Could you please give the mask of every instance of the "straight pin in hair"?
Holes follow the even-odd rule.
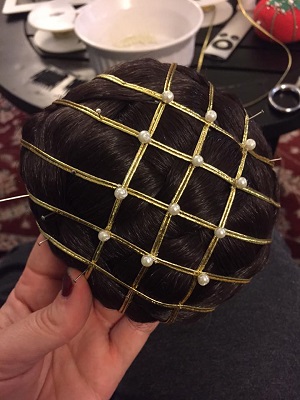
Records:
[[[41,217],[41,220],[45,221],[46,219],[47,218],[52,215],[56,213],[52,212],[46,215],[42,215]]]
[[[264,110],[262,110],[252,116],[248,118],[250,119],[249,120],[253,119],[254,118],[263,113],[264,113]]]
[[[156,104],[160,103],[159,102],[159,101],[155,99],[150,99],[152,100],[146,100],[142,103]]]
[[[81,273],[74,279],[73,280],[74,284],[75,283],[84,275],[85,275],[85,272],[89,269],[88,268]]]
[[[38,241],[38,246],[40,246],[47,241],[49,240],[47,239],[45,239],[43,240],[39,242]]]
[[[3,202],[14,200],[25,198],[30,196],[28,194],[24,194],[24,195],[15,196],[2,199],[0,199],[0,203]]]
[[[276,158],[269,160],[272,162],[281,161],[282,159],[282,157],[278,157],[280,158]]]
[[[86,279],[88,279],[92,271],[93,267],[91,266],[87,268],[74,279],[73,280],[74,284],[75,283],[83,276],[85,276]]]

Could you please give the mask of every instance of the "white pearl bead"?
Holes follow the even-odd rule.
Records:
[[[141,264],[145,267],[149,267],[153,264],[154,260],[150,255],[144,255],[141,259]]]
[[[120,186],[116,188],[114,192],[114,196],[119,200],[122,200],[126,198],[128,194],[127,190],[124,188]]]
[[[205,286],[209,283],[210,279],[208,275],[207,274],[202,272],[198,277],[197,279],[199,284],[199,285],[204,286]]]
[[[203,157],[200,155],[195,155],[192,159],[192,164],[196,167],[197,167],[201,166],[204,162]]]
[[[174,94],[169,90],[162,92],[162,101],[165,103],[169,103],[173,101],[174,99]]]
[[[180,211],[180,207],[179,204],[175,203],[168,205],[168,212],[172,215],[178,215]]]
[[[214,122],[217,118],[217,114],[214,110],[210,110],[206,112],[205,116],[205,120],[209,122]]]
[[[226,236],[226,232],[225,228],[223,228],[219,227],[215,229],[214,233],[217,238],[221,238],[220,239],[225,237]]]
[[[251,151],[249,150],[253,150],[256,146],[256,144],[255,140],[251,139],[247,139],[245,143],[245,146],[246,150]]]
[[[102,110],[99,108],[97,108],[96,111],[99,115],[101,114]]]
[[[141,143],[149,143],[151,139],[151,137],[150,133],[146,130],[142,130],[140,133],[139,131],[138,138]]]
[[[235,186],[241,189],[247,187],[247,179],[243,177],[241,177],[237,179],[235,183],[237,185]]]
[[[105,242],[109,240],[111,237],[110,232],[105,230],[101,230],[98,234],[98,237],[101,242]]]

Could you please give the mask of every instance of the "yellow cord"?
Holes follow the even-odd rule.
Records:
[[[281,84],[289,72],[292,65],[292,56],[290,51],[286,45],[277,39],[270,33],[267,31],[251,18],[249,14],[246,11],[243,5],[241,0],[237,0],[238,5],[242,13],[245,17],[252,25],[253,26],[263,33],[272,40],[280,45],[285,51],[287,55],[288,61],[287,66],[280,78],[275,84],[275,87]],[[268,91],[255,99],[245,104],[244,105],[245,108],[253,105],[259,102],[268,96],[269,91]]]
[[[285,51],[287,55],[287,65],[279,80],[275,83],[274,87],[275,87],[281,84],[287,75],[291,68],[292,64],[292,56],[290,51],[287,46],[276,38],[262,27],[256,22],[251,17],[246,11],[242,3],[242,0],[237,0],[238,5],[240,10],[246,19],[250,22],[252,26],[256,28],[263,33],[269,38],[273,41],[280,45]],[[204,59],[205,53],[211,34],[213,26],[213,22],[215,17],[216,10],[215,6],[211,6],[209,9],[213,9],[213,13],[208,30],[205,37],[199,56],[197,66],[197,72],[200,73]],[[259,102],[268,96],[269,91],[249,102],[243,105],[245,108],[249,107]]]

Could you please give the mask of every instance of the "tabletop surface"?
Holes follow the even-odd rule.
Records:
[[[26,23],[27,13],[8,16],[0,14],[0,52],[1,56],[0,71],[0,87],[3,93],[18,106],[28,112],[34,112],[48,105],[65,91],[79,82],[93,78],[95,73],[90,67],[87,53],[83,51],[66,54],[55,54],[45,53],[36,48],[32,42],[34,30]],[[287,65],[287,55],[279,44],[264,41],[257,37],[252,27],[227,61],[212,60],[205,56],[201,71],[216,87],[236,95],[246,104],[272,89],[283,73]],[[272,109],[266,99],[246,108],[250,116],[262,110],[265,112],[256,119],[262,127],[265,135],[273,147],[280,134],[299,128],[300,124],[300,111],[289,114],[283,114]],[[288,45],[293,57],[293,64],[284,82],[295,83],[300,73],[300,42]],[[196,67],[207,28],[203,28],[197,33],[195,52],[192,67]],[[211,39],[219,32],[223,25],[218,25],[213,28]],[[65,88],[60,86],[60,81],[64,82]],[[4,0],[0,0],[1,10]]]

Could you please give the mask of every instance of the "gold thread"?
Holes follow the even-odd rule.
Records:
[[[249,15],[246,11],[243,5],[242,0],[237,0],[238,5],[242,13],[249,22],[250,22],[252,26],[256,28],[263,33],[272,40],[281,46],[285,51],[287,55],[287,59],[288,59],[286,68],[282,74],[280,78],[274,85],[274,87],[275,87],[281,84],[289,72],[292,65],[292,56],[290,51],[286,45],[279,40],[277,39],[265,29],[256,22]],[[244,107],[249,107],[257,103],[262,100],[268,96],[269,91],[255,99],[245,104],[244,103]]]
[[[127,190],[131,180],[145,152],[148,145],[146,142],[145,144],[141,144],[131,165],[125,177],[121,186]],[[150,124],[149,131],[151,138],[154,133],[157,126],[159,120],[165,107],[165,104],[159,103],[154,115]],[[122,201],[123,200],[116,199],[113,206],[112,210],[107,223],[106,230],[111,230],[116,216]],[[95,251],[94,255],[92,259],[93,262],[97,262],[100,256],[103,247],[105,242],[100,242],[97,247]]]
[[[118,185],[109,181],[102,179],[80,170],[65,163],[46,153],[40,149],[28,142],[21,138],[21,145],[29,150],[41,158],[45,160],[59,168],[63,169],[67,172],[74,173],[79,177],[83,179],[102,186],[110,188],[115,189]]]
[[[37,198],[28,191],[28,195],[31,200],[40,206],[82,224],[97,232],[99,232],[102,228],[78,217],[65,211],[51,205]],[[179,272],[194,276],[198,275],[197,271],[168,261],[157,257],[156,262]],[[129,248],[142,256],[148,254],[148,252],[140,248],[134,244],[121,237],[117,235],[110,231],[111,238],[115,240]],[[250,279],[226,277],[225,276],[207,273],[213,280],[221,280],[225,282],[240,283],[249,283]],[[271,243],[271,240],[267,240],[265,244]],[[227,230],[227,235],[229,236],[228,231]]]
[[[209,83],[209,95],[207,111],[208,111],[212,110],[214,94],[214,88],[210,81]]]
[[[75,259],[90,266],[102,273],[106,276],[122,286],[128,289],[132,289],[132,287],[119,279],[107,271],[96,264],[91,263],[91,261],[82,256],[65,246],[53,237],[42,230],[38,223],[37,224],[40,231],[48,240],[50,242],[59,249]],[[215,310],[215,308],[191,306],[187,305],[180,306],[179,304],[175,304],[165,303],[158,300],[154,299],[135,289],[135,294],[146,300],[147,300],[156,305],[162,306],[167,308],[171,308],[178,307],[181,309],[198,312],[211,312]]]
[[[82,171],[57,159],[53,157],[31,144],[22,139],[21,142],[22,146],[26,148],[50,163],[63,170],[71,173],[75,172],[77,176],[81,177],[82,179],[113,189],[117,188],[119,184],[108,181]],[[152,197],[131,188],[128,188],[128,194],[164,210],[168,209],[168,205]],[[212,230],[216,228],[215,225],[198,217],[181,210],[179,215],[184,218],[199,225]],[[241,190],[267,201],[277,207],[280,207],[280,204],[258,192],[250,188],[242,188]],[[251,243],[265,244],[265,240],[263,239],[252,238],[251,236],[242,235],[237,232],[230,231],[232,237],[240,238],[247,241],[247,237]],[[228,182],[232,184],[233,180],[228,176]],[[208,169],[206,164],[204,163],[202,167]],[[212,171],[215,168],[211,166],[209,167]],[[228,175],[222,173],[220,176]]]
[[[33,202],[42,207],[82,224],[88,227],[98,233],[102,228],[65,211],[51,205],[37,198],[32,194],[28,191],[28,195]],[[182,272],[189,275],[196,276],[198,275],[196,271],[187,267],[184,267],[179,265],[157,257],[156,262],[177,271],[178,272]],[[111,238],[115,240],[129,248],[142,256],[148,254],[148,252],[140,248],[134,244],[121,237],[117,235],[110,231]],[[240,283],[249,283],[251,279],[237,278],[227,277],[215,274],[207,273],[213,280],[221,280],[225,282]],[[265,244],[271,243],[271,240],[267,240]],[[227,232],[229,237],[228,231]]]
[[[134,281],[132,286],[129,290],[125,297],[125,298],[119,310],[120,313],[125,313],[131,302],[141,281],[148,269],[148,268],[143,266],[140,270]]]
[[[167,76],[165,80],[164,87],[164,91],[166,91],[170,90],[171,86],[171,81],[172,83],[173,76],[177,67],[177,65],[176,63],[172,63],[169,68],[168,71]]]
[[[207,11],[211,11],[213,13],[212,14],[209,26],[199,55],[196,71],[199,73],[200,73],[202,67],[206,49],[210,38],[213,27],[213,23],[215,18],[216,12],[216,7],[213,5],[211,6],[206,7],[206,11],[204,7],[201,8],[204,10],[204,14]]]
[[[111,182],[94,176],[79,170],[74,167],[64,163],[46,153],[22,139],[21,142],[22,146],[26,148],[55,166],[71,173],[75,171],[77,176],[80,176],[82,179],[90,181],[96,184],[114,189],[118,187],[118,183]],[[128,188],[128,193],[133,196],[139,199],[147,202],[163,210],[167,210],[168,205],[150,196],[131,188]],[[179,214],[182,217],[203,227],[213,230],[217,227],[213,224],[198,217],[181,210]],[[243,240],[253,243],[262,244],[270,243],[271,239],[260,239],[238,233],[233,231],[228,231],[228,236],[230,232],[230,236]],[[251,188],[242,188],[243,191],[253,194],[257,197],[265,201],[265,196]],[[275,206],[280,208],[280,204],[268,198],[266,200]],[[203,164],[204,168],[205,164]]]
[[[173,155],[185,160],[190,161],[192,157],[167,146],[156,142],[155,146]],[[281,207],[279,203],[260,193],[250,188],[244,188],[240,189],[243,190],[254,195],[262,200],[266,201],[278,208]],[[222,171],[208,164],[204,163],[202,167],[220,177],[232,184],[232,179],[226,174]],[[121,124],[117,125],[109,124],[109,125],[121,130],[134,136],[138,136],[138,132]],[[254,151],[250,151],[249,153],[259,160],[272,166],[274,165],[272,160],[270,160],[262,156],[257,155]],[[69,104],[70,102],[65,104],[66,105],[81,110],[80,107],[76,107],[76,102],[74,106]],[[243,151],[244,146],[243,144],[236,141]],[[64,103],[63,99],[56,102],[63,105]],[[211,122],[211,126],[215,128],[218,126],[212,123]],[[100,120],[99,115],[95,114],[97,120]],[[154,140],[151,140],[150,144],[154,144]],[[87,111],[88,114],[94,115],[94,114]],[[85,110],[88,107],[83,106]],[[221,129],[222,133],[226,132]],[[125,129],[128,128],[128,131]]]
[[[280,208],[280,204],[267,196],[249,187],[245,187],[247,188],[239,188],[239,190],[241,190],[253,195],[260,199],[265,201],[273,205],[278,208]],[[234,179],[229,176],[224,172],[215,168],[215,167],[205,163],[203,163],[202,168],[203,168],[212,173],[220,177],[224,180],[231,184],[233,184],[235,179]]]
[[[100,242],[95,251],[92,260],[88,260],[67,248],[55,239],[48,235],[58,247],[81,260],[87,264],[89,273],[94,268],[102,272],[129,290],[122,305],[121,310],[125,312],[133,297],[136,294],[151,301],[155,304],[159,304],[172,309],[177,313],[180,309],[193,310],[203,310],[203,308],[195,307],[185,304],[193,291],[199,274],[203,271],[209,260],[219,239],[215,235],[211,241],[198,268],[194,270],[165,261],[158,258],[158,252],[172,216],[167,212],[161,225],[151,251],[151,255],[155,257],[155,261],[181,272],[191,275],[193,279],[190,288],[182,301],[178,304],[170,304],[157,301],[142,293],[137,289],[148,268],[143,266],[131,286],[117,279],[96,264],[104,242]],[[235,180],[241,176],[247,155],[250,154],[265,163],[271,164],[270,160],[251,151],[247,152],[244,146],[247,138],[249,118],[247,113],[245,117],[244,131],[242,143],[238,142],[231,134],[212,122],[208,122],[200,115],[173,100],[169,105],[195,118],[204,124],[197,144],[194,150],[193,156],[200,153],[210,127],[227,136],[241,147],[242,156],[238,170],[234,179],[230,177],[220,170],[208,164],[204,163],[202,167],[229,182],[232,186],[218,227],[225,227],[235,196],[236,191]],[[160,100],[159,104],[152,119],[149,130],[151,137],[151,142],[141,144],[135,157],[126,175],[122,185],[129,193],[141,199],[157,206],[167,211],[168,205],[142,193],[129,188],[131,180],[148,146],[153,145],[175,156],[191,162],[192,157],[156,141],[152,137],[166,106],[162,101],[162,95],[149,89],[125,82],[120,79],[110,75],[101,75],[95,78],[104,78],[123,86],[143,93]],[[26,148],[55,166],[96,184],[115,189],[118,184],[96,177],[60,161],[22,139],[22,145]],[[74,108],[101,122],[133,136],[137,137],[137,131],[101,115],[87,106],[79,105],[68,100],[58,100],[53,103]],[[186,187],[195,168],[190,164],[173,198],[172,204],[178,202]],[[271,243],[271,239],[258,239],[226,229],[227,235],[238,239],[257,244]],[[214,224],[181,211],[177,214],[212,230],[216,228]],[[207,272],[211,279],[234,283],[248,283],[251,279],[225,277]],[[274,200],[250,188],[239,188],[258,198],[277,206],[280,206]],[[117,198],[114,204],[106,228],[110,231],[121,203]],[[164,90],[169,90],[176,65],[172,64],[169,69],[164,86]],[[148,254],[136,246],[113,234],[112,237],[126,244],[130,248],[143,254]],[[213,85],[209,82],[209,97],[207,111],[212,110],[214,93]],[[87,222],[60,209],[62,215],[67,216],[85,224]],[[90,223],[90,227],[99,231],[100,228]],[[41,201],[31,196],[31,199]],[[48,204],[44,203],[51,209]]]
[[[138,136],[139,132],[131,128],[109,118],[99,114],[95,111],[86,106],[75,103],[64,99],[56,100],[52,103],[67,106],[82,112],[102,123],[123,132],[136,137]],[[190,156],[187,155],[162,143],[157,142],[155,139],[152,139],[150,144],[171,154],[180,158],[188,160]],[[177,103],[173,100],[169,105],[181,111],[205,124],[208,124],[204,117],[188,108]],[[230,138],[240,146],[242,145],[228,132],[214,123],[209,124],[212,128]],[[273,163],[267,158],[259,155],[253,150],[249,152],[256,158],[265,163],[269,165],[273,165]],[[143,88],[146,92],[148,89],[139,86],[141,93]],[[158,95],[154,98],[159,98],[160,94],[155,92]],[[117,80],[122,82],[127,83],[119,79]]]
[[[162,242],[171,219],[171,214],[167,213],[164,218],[153,246],[151,250],[151,255],[152,253],[155,257],[157,256]],[[182,195],[190,179],[195,168],[192,164],[189,164],[185,174],[177,190],[171,201],[171,204],[179,202]],[[193,155],[194,156],[200,153],[208,131],[208,126],[204,125],[198,141],[194,150]]]
[[[170,219],[168,216],[165,216],[163,223],[160,229],[156,240],[150,254],[155,256],[158,252],[158,249],[168,226]],[[165,103],[159,103],[157,110],[151,122],[149,130],[151,136],[152,136],[158,124],[165,109],[166,105]],[[168,71],[165,81],[164,86],[164,91],[170,90],[171,84],[172,79],[176,69],[177,64],[171,64]],[[133,298],[134,294],[132,288],[127,294],[121,307],[119,311],[124,313],[129,306]],[[139,273],[135,279],[132,285],[134,289],[137,289],[146,272],[148,268],[142,267]]]
[[[236,192],[236,186],[232,185],[222,216],[220,220],[219,227],[224,228],[228,218],[231,209],[233,204]],[[213,237],[203,257],[197,270],[199,274],[203,272],[217,244],[219,239],[217,236],[213,236]],[[237,171],[235,179],[237,179],[241,176],[245,163],[246,158],[248,153],[243,146],[241,160]],[[194,277],[192,281],[189,289],[184,297],[179,304],[185,304],[192,294],[196,286],[197,282],[197,277]],[[245,116],[243,137],[242,143],[243,145],[247,139],[248,133],[249,120],[246,112]],[[170,321],[174,321],[177,317],[178,313],[178,309],[174,309],[174,310],[169,319]],[[210,92],[209,99],[209,104],[213,105],[213,92]]]

